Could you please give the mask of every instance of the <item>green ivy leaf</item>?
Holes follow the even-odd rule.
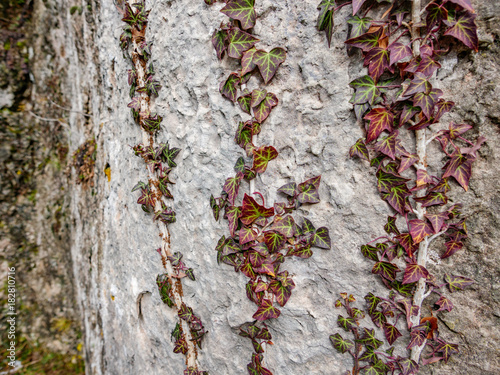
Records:
[[[193,318],[193,312],[192,308],[188,307],[185,303],[182,303],[181,307],[178,312],[178,316],[182,319],[189,323]]]
[[[239,173],[244,173],[245,169],[245,163],[243,157],[239,157],[236,162],[234,169],[236,173],[241,172]]]
[[[171,298],[170,293],[172,288],[171,284],[168,279],[168,275],[166,274],[162,274],[157,276],[156,281],[159,291],[162,302],[166,303],[171,309],[174,305],[174,303]]]
[[[358,37],[366,32],[369,28],[371,24],[371,18],[366,17],[360,18],[359,16],[355,15],[353,16],[349,16],[347,19],[347,23],[351,25],[352,25],[350,36],[354,38]]]
[[[381,94],[380,90],[377,85],[373,78],[368,75],[365,75],[350,82],[350,86],[355,89],[355,94],[353,98],[350,102],[354,104],[359,104],[368,103],[371,105],[373,105],[375,101]]]
[[[257,50],[253,57],[253,61],[258,67],[263,79],[266,84],[272,79],[276,72],[280,64],[284,62],[286,58],[286,53],[284,49],[279,47],[273,49],[269,52],[265,52],[264,50]]]
[[[368,345],[374,348],[375,350],[379,348],[383,343],[383,342],[377,339],[376,339],[374,330],[372,329],[363,328],[363,333],[360,339],[356,341],[362,344]]]
[[[256,18],[256,13],[254,7],[254,0],[229,0],[226,5],[221,11],[223,13],[229,17],[237,20],[241,22],[241,27],[245,30],[252,28],[255,24]]]
[[[374,293],[369,293],[364,297],[366,301],[368,304],[368,311],[370,314],[375,310],[377,306],[381,301],[381,299],[373,294]]]
[[[225,211],[231,236],[234,237],[237,229],[238,227],[238,220],[241,215],[242,210],[241,207],[233,206],[228,206]]]
[[[329,337],[332,344],[336,350],[343,354],[351,349],[354,345],[352,342],[348,340],[344,340],[340,334],[336,333],[337,334],[332,335]]]
[[[364,257],[371,259],[376,262],[378,262],[378,250],[376,247],[368,245],[362,245],[361,247],[361,251]]]
[[[343,328],[345,331],[349,331],[352,328],[356,326],[356,323],[354,319],[350,317],[347,317],[347,318],[341,315],[339,315],[337,319],[337,323],[339,327]]]
[[[374,266],[372,270],[372,273],[377,274],[390,281],[394,281],[396,276],[396,273],[400,271],[398,267],[394,264],[389,262],[385,262],[381,261],[382,262],[377,262]]]

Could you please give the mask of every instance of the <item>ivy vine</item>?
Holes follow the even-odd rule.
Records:
[[[147,182],[139,181],[131,191],[141,191],[137,202],[145,213],[152,215],[159,228],[162,241],[161,247],[157,249],[166,272],[157,276],[156,281],[161,299],[168,307],[176,309],[179,320],[170,334],[174,341],[174,352],[185,354],[186,360],[185,375],[203,375],[209,372],[198,370],[196,345],[200,346],[206,331],[200,318],[194,314],[193,310],[183,302],[182,284],[181,279],[187,277],[194,281],[195,277],[193,269],[186,266],[180,252],[172,252],[168,225],[176,221],[175,212],[168,203],[174,198],[168,187],[173,183],[168,175],[176,165],[175,159],[181,150],[166,143],[155,143],[155,137],[160,129],[162,116],[151,111],[152,99],[158,95],[161,85],[154,77],[155,71],[150,60],[153,42],[146,40],[146,30],[149,12],[146,8],[145,0],[141,0],[137,2],[127,1],[121,11],[125,25],[119,41],[125,57],[131,64],[128,74],[131,102],[127,105],[131,110],[133,118],[143,131],[143,142],[133,146],[134,153],[144,161],[147,167],[148,175]]]
[[[260,82],[267,86],[287,57],[285,50],[279,46],[268,51],[254,47],[259,40],[251,34],[257,18],[253,0],[228,0],[220,11],[231,19],[213,32],[212,42],[218,58],[223,59],[225,55],[239,61],[240,67],[236,72],[231,72],[220,86],[220,94],[239,106],[243,112],[251,116],[250,120],[238,122],[234,141],[245,151],[245,157],[239,157],[234,167],[235,175],[225,180],[220,197],[211,196],[210,203],[216,221],[222,216],[227,221],[229,234],[221,237],[216,247],[218,261],[234,267],[235,272],[241,272],[247,277],[246,292],[248,299],[258,306],[252,317],[254,321],[240,326],[240,335],[251,340],[254,350],[247,368],[249,373],[255,375],[272,375],[271,371],[264,367],[264,349],[266,343],[271,343],[271,334],[266,322],[279,317],[281,312],[277,306],[284,307],[291,296],[296,285],[288,271],[282,268],[287,258],[293,257],[306,259],[313,255],[312,248],[331,249],[329,230],[325,227],[316,229],[310,221],[304,218],[300,226],[291,214],[302,205],[318,203],[321,176],[313,177],[301,183],[291,182],[277,190],[287,198],[285,202],[279,202],[267,207],[262,194],[255,191],[254,180],[257,175],[265,172],[270,162],[279,156],[274,146],[258,146],[255,142],[263,124],[279,101],[276,95],[261,87],[251,90],[247,88],[250,78],[259,72],[261,80],[257,77],[249,83]],[[239,200],[241,184],[244,180],[249,182],[249,193]],[[204,0],[210,6],[214,0]]]
[[[352,334],[354,341],[346,339],[338,333],[330,336],[333,346],[342,353],[350,353],[354,361],[353,374],[417,374],[419,366],[442,361],[447,362],[453,354],[458,353],[458,345],[445,340],[438,335],[438,319],[432,315],[424,316],[423,301],[430,297],[437,312],[451,311],[454,305],[443,289],[453,293],[473,284],[472,279],[446,272],[442,283],[427,269],[429,247],[437,238],[444,237],[444,248],[441,252],[441,259],[446,259],[462,249],[468,236],[465,219],[461,217],[461,203],[449,204],[448,194],[453,185],[452,178],[467,192],[479,148],[487,140],[479,135],[474,142],[465,138],[463,134],[474,128],[469,124],[443,123],[441,118],[456,105],[442,97],[443,91],[433,86],[433,76],[440,67],[439,58],[448,52],[456,41],[477,52],[478,44],[476,16],[469,0],[427,0],[423,8],[421,0],[359,0],[347,1],[323,0],[319,5],[318,29],[325,32],[330,45],[334,27],[333,22],[335,11],[352,4],[352,15],[348,17],[349,33],[346,43],[349,54],[355,55],[354,47],[360,49],[368,74],[351,81],[350,86],[355,90],[351,99],[358,122],[365,124],[366,136],[358,140],[350,149],[350,156],[369,161],[376,170],[377,185],[381,196],[396,213],[387,218],[384,235],[360,247],[363,256],[375,262],[372,271],[390,291],[388,298],[368,294],[365,298],[367,305],[363,311],[353,306],[354,296],[343,293],[335,306],[344,309],[347,315],[338,317],[339,326]],[[434,141],[439,144],[446,160],[439,173],[431,173],[440,167],[427,168],[427,146]],[[383,350],[374,330],[359,325],[366,313],[375,325],[382,330],[389,349]],[[393,345],[402,336],[409,339],[402,347],[410,353],[403,355]],[[402,335],[398,328],[405,326],[410,335]]]

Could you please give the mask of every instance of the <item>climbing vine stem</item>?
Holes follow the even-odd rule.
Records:
[[[169,205],[174,198],[169,189],[172,183],[169,174],[176,165],[175,159],[181,149],[170,147],[168,143],[155,143],[156,136],[160,129],[162,118],[159,114],[153,113],[154,99],[161,88],[160,82],[156,80],[154,68],[150,60],[152,52],[153,42],[146,40],[146,30],[150,11],[146,9],[145,0],[134,1],[130,0],[124,3],[125,8],[121,10],[125,25],[120,38],[120,45],[126,58],[131,64],[128,74],[131,102],[127,105],[131,110],[133,119],[142,128],[142,143],[133,146],[133,152],[145,162],[148,175],[147,182],[139,181],[131,191],[141,191],[137,202],[145,213],[153,216],[153,221],[157,223],[162,241],[157,251],[161,258],[165,273],[157,276],[156,281],[161,299],[167,306],[176,310],[179,320],[172,329],[171,335],[174,340],[174,352],[184,354],[186,358],[185,375],[201,375],[209,373],[197,369],[197,344],[201,349],[201,342],[206,332],[201,320],[194,313],[192,308],[184,304],[181,279],[186,277],[195,281],[194,270],[185,266],[180,252],[172,252],[170,232],[168,226],[176,221],[175,211]]]

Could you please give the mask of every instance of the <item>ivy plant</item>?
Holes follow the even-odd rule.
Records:
[[[143,139],[147,139],[147,143],[140,143],[132,147],[134,153],[144,161],[148,174],[147,182],[139,181],[132,190],[140,193],[137,202],[146,213],[151,215],[158,224],[162,241],[161,247],[157,249],[166,272],[157,276],[156,281],[161,299],[169,308],[176,309],[179,319],[170,335],[174,340],[174,352],[186,355],[186,368],[183,375],[203,375],[209,372],[198,370],[196,361],[197,353],[196,345],[200,347],[206,331],[200,318],[194,314],[193,309],[183,302],[181,279],[186,277],[194,281],[195,277],[194,271],[185,264],[181,252],[171,252],[169,225],[175,223],[177,215],[169,203],[173,198],[170,187],[173,182],[169,175],[176,164],[175,159],[181,150],[166,143],[155,143],[155,137],[160,129],[163,117],[150,111],[150,102],[157,96],[161,86],[160,82],[154,78],[155,72],[150,60],[152,53],[153,42],[146,40],[146,29],[150,11],[146,9],[145,0],[141,0],[137,2],[129,1],[124,4],[122,21],[126,24],[120,37],[120,46],[126,59],[132,64],[128,72],[128,83],[131,87],[130,92],[131,100],[128,106],[131,110],[133,119],[142,129],[144,133]]]
[[[458,353],[458,346],[438,336],[438,318],[424,315],[424,300],[428,298],[438,312],[452,311],[454,305],[446,290],[453,294],[474,283],[471,279],[448,272],[441,281],[428,270],[428,250],[437,238],[444,238],[444,248],[439,251],[441,259],[446,259],[461,250],[468,235],[465,219],[461,215],[462,204],[449,202],[448,194],[456,183],[467,192],[477,152],[486,138],[479,136],[470,141],[464,135],[473,128],[470,124],[443,123],[443,116],[456,105],[443,97],[443,92],[435,86],[433,77],[441,65],[439,60],[454,46],[478,51],[476,16],[469,0],[434,0],[423,3],[419,0],[361,0],[345,1],[323,0],[319,5],[318,29],[325,32],[330,45],[334,27],[333,22],[335,11],[350,4],[353,12],[347,19],[349,31],[345,44],[350,55],[361,57],[368,73],[350,82],[354,92],[351,99],[357,119],[364,125],[366,134],[350,148],[350,156],[368,161],[374,169],[380,196],[393,210],[384,227],[386,234],[360,247],[362,255],[374,262],[372,271],[390,291],[388,299],[370,294],[365,297],[367,305],[364,309],[353,307],[354,297],[343,293],[336,305],[347,313],[338,317],[338,325],[353,336],[354,342],[337,333],[330,337],[335,348],[342,353],[350,353],[354,360],[353,374],[416,374],[421,365],[442,361],[447,362],[453,354]],[[427,146],[435,141],[443,153],[444,163],[428,169]],[[373,329],[360,326],[360,320],[367,314],[375,325],[384,332],[380,338]],[[408,340],[401,346],[408,351],[408,356],[395,355],[393,344]],[[392,347],[387,350],[380,349],[384,341]],[[405,326],[409,334],[405,336],[398,330]]]
[[[216,246],[217,260],[234,268],[235,272],[241,272],[247,277],[246,292],[248,299],[257,306],[251,321],[240,328],[240,335],[251,340],[254,350],[247,368],[250,375],[268,375],[273,373],[264,366],[264,346],[271,343],[271,333],[266,322],[278,318],[296,286],[290,274],[284,267],[285,261],[290,258],[306,259],[312,256],[314,248],[330,249],[331,245],[328,229],[324,227],[317,228],[306,218],[300,220],[292,215],[301,205],[318,203],[321,176],[313,177],[301,183],[288,183],[278,190],[286,200],[267,206],[261,193],[254,190],[254,179],[268,169],[271,161],[278,157],[278,151],[272,146],[257,146],[256,137],[261,131],[262,125],[279,103],[277,96],[261,86],[249,89],[246,85],[258,80],[266,86],[271,81],[286,58],[286,51],[281,47],[274,47],[269,50],[257,49],[256,44],[260,41],[251,34],[257,18],[253,0],[227,0],[220,11],[230,17],[229,21],[221,24],[212,36],[212,43],[218,58],[222,59],[226,56],[239,62],[238,70],[230,73],[220,84],[221,95],[239,106],[242,111],[252,117],[246,121],[240,121],[236,129],[235,141],[245,152],[245,157],[238,157],[234,167],[234,175],[226,179],[219,197],[211,196],[210,203],[215,220],[222,218],[227,221],[229,233],[221,237]],[[240,192],[243,181],[249,181],[250,194]],[[210,6],[214,0],[204,0]],[[258,78],[249,82],[252,75]]]

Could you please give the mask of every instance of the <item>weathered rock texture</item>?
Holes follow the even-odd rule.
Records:
[[[379,198],[372,169],[365,163],[347,158],[349,148],[362,134],[349,104],[351,93],[348,83],[363,73],[360,59],[346,56],[344,45],[348,7],[338,12],[332,47],[328,50],[324,36],[315,29],[317,1],[256,1],[259,16],[255,30],[261,49],[282,46],[287,50],[287,58],[268,88],[281,100],[264,125],[258,144],[271,144],[281,153],[255,185],[269,204],[280,198],[275,191],[283,184],[322,174],[321,203],[299,209],[299,215],[307,216],[314,224],[328,226],[334,244],[331,251],[317,250],[311,259],[289,261],[288,267],[297,285],[280,318],[269,324],[275,345],[266,347],[265,364],[276,374],[338,374],[353,367],[349,357],[336,353],[327,336],[339,331],[336,324],[338,312],[332,305],[340,292],[354,293],[361,302],[365,293],[385,290],[370,272],[371,264],[362,257],[358,246],[383,234],[383,223],[392,210]],[[130,146],[140,142],[140,130],[135,126],[126,105],[129,101],[126,71],[129,67],[118,46],[122,23],[114,1],[84,1],[81,14],[69,15],[69,1],[54,0],[36,4],[40,13],[47,7],[58,7],[48,43],[59,58],[56,65],[66,73],[61,90],[72,110],[91,113],[90,119],[72,111],[67,119],[70,154],[88,138],[95,137],[97,148],[94,186],[74,185],[70,188],[71,250],[76,296],[85,334],[85,355],[88,374],[181,374],[184,368],[183,357],[174,353],[170,333],[176,321],[174,313],[161,302],[155,284],[156,275],[164,269],[156,249],[160,242],[156,227],[136,203],[137,196],[129,190],[146,175],[143,162],[134,156]],[[252,349],[249,341],[237,335],[239,325],[250,320],[255,308],[244,293],[245,278],[228,266],[217,265],[214,246],[227,229],[223,222],[215,223],[209,205],[209,194],[218,194],[242,150],[232,140],[242,111],[218,93],[219,82],[236,68],[230,61],[218,62],[209,38],[225,16],[219,13],[220,4],[208,7],[200,0],[148,2],[151,11],[147,35],[153,42],[153,63],[163,87],[155,103],[157,112],[165,118],[158,139],[183,149],[172,175],[176,183],[172,189],[178,221],[170,226],[173,251],[181,251],[187,263],[195,269],[197,282],[185,281],[184,298],[202,319],[209,333],[199,353],[200,368],[215,374],[244,374]],[[439,275],[449,270],[477,280],[467,291],[451,295],[456,309],[440,316],[440,335],[459,344],[462,352],[447,363],[425,367],[421,374],[499,374],[498,347],[500,343],[500,287],[496,241],[500,236],[500,192],[498,187],[500,103],[499,25],[500,3],[473,1],[477,11],[481,46],[479,53],[452,52],[445,56],[435,84],[457,105],[447,119],[468,123],[488,139],[474,168],[470,191],[465,194],[456,184],[454,198],[464,203],[471,238],[459,255],[441,262],[435,257],[430,268]],[[111,180],[103,172],[109,165]]]

